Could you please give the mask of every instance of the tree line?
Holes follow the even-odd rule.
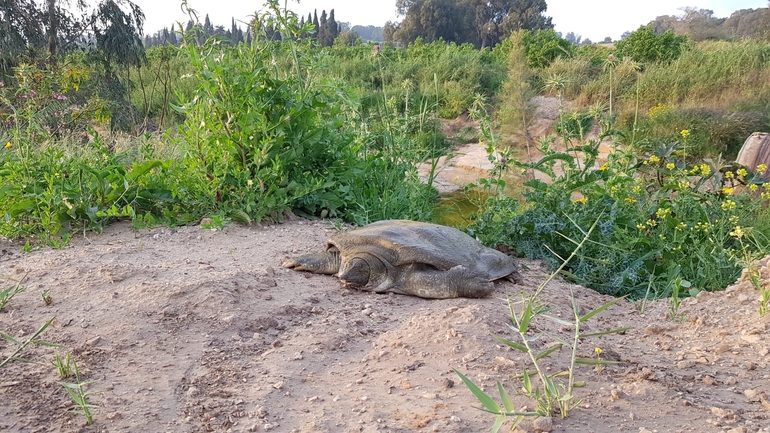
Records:
[[[222,25],[213,25],[207,13],[202,26],[196,30],[192,20],[188,21],[184,32],[194,31],[197,42],[202,43],[209,37],[220,37],[229,40],[231,44],[236,45],[241,42],[251,43],[253,36],[249,25],[244,32],[233,17],[229,29]],[[303,38],[315,37],[321,46],[331,46],[342,31],[343,25],[335,20],[335,13],[333,9],[328,14],[324,9],[319,17],[317,10],[307,16],[307,21],[303,15],[300,20],[301,28],[306,23],[312,23],[315,28],[314,34],[303,34]],[[183,40],[175,29],[175,24],[172,24],[170,29],[166,27],[150,35],[144,37],[144,46],[148,48],[161,45],[179,45]],[[281,39],[281,35],[274,28],[270,28],[265,30],[268,37]]]
[[[547,8],[546,0],[396,0],[397,15],[404,18],[399,22],[386,22],[383,32],[384,39],[388,42],[395,43],[405,46],[419,38],[426,42],[431,42],[441,39],[449,42],[462,43],[470,43],[478,48],[491,47],[506,39],[513,32],[520,30],[544,30],[553,28],[552,18],[545,15]]]
[[[109,71],[112,64],[126,65],[138,62],[143,57],[143,48],[140,36],[145,17],[141,9],[129,0],[100,0],[92,10],[83,2],[76,2],[73,8],[69,8],[69,3],[58,0],[46,0],[40,4],[33,0],[1,0],[0,5],[0,76],[9,74],[21,59],[45,58],[54,65],[62,53],[78,49],[90,49],[92,55],[104,64],[105,68]]]
[[[730,17],[724,18],[714,17],[714,10],[685,7],[682,15],[678,16],[667,15],[659,16],[648,24],[655,33],[663,33],[670,30],[677,34],[689,36],[693,41],[712,40],[726,40],[750,38],[770,38],[770,8],[744,9],[733,12]]]

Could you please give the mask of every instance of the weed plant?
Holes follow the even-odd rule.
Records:
[[[75,382],[59,382],[66,390],[77,407],[71,411],[74,413],[81,414],[86,418],[86,424],[89,425],[93,423],[93,417],[91,411],[92,408],[96,407],[88,401],[89,397],[95,393],[94,391],[87,391],[88,387],[95,382],[93,381],[82,381],[76,361],[72,360],[72,371],[74,371]]]
[[[526,367],[521,374],[522,385],[520,393],[534,400],[535,411],[517,411],[510,396],[501,383],[497,382],[497,390],[503,405],[498,405],[491,396],[485,393],[466,376],[455,370],[465,384],[482,404],[485,410],[497,416],[491,430],[496,433],[508,418],[513,418],[512,431],[528,416],[550,417],[556,415],[566,418],[571,410],[579,406],[582,401],[574,396],[574,389],[586,384],[576,380],[576,365],[581,364],[593,365],[598,368],[618,362],[578,356],[578,347],[586,338],[624,332],[628,327],[588,334],[581,332],[581,325],[624,298],[616,298],[585,314],[581,314],[574,293],[570,292],[574,318],[572,322],[548,315],[549,309],[542,303],[540,296],[547,285],[574,258],[589,240],[599,221],[599,218],[588,228],[577,228],[583,235],[581,241],[569,239],[575,246],[570,255],[563,259],[560,267],[541,283],[535,293],[530,295],[522,294],[520,301],[507,300],[511,318],[510,328],[516,335],[518,342],[497,335],[493,337],[499,342],[520,352],[527,354],[534,370],[531,374]],[[532,343],[544,337],[543,333],[531,335],[532,324],[540,317],[547,318],[562,326],[574,329],[572,341],[549,335],[554,343],[545,345],[545,349],[536,353]],[[570,350],[570,360],[566,370],[549,374],[544,366],[543,360],[565,346]],[[539,386],[533,383],[533,376],[539,380]],[[595,353],[600,354],[600,349]]]
[[[52,343],[46,342],[38,339],[39,336],[52,324],[55,319],[55,317],[49,320],[27,339],[23,341],[18,340],[6,333],[0,332],[0,337],[4,338],[12,344],[16,346],[16,348],[13,353],[6,357],[4,360],[0,361],[0,368],[1,368],[13,361],[25,363],[32,363],[34,362],[19,356],[24,349],[31,344],[41,346],[56,347],[57,345]]]
[[[54,360],[50,362],[56,369],[59,375],[60,379],[65,379],[69,378],[72,374],[73,370],[74,361],[71,357],[71,353],[67,353],[66,356],[62,356],[56,351],[54,356]]]
[[[416,176],[416,158],[408,150],[407,131],[384,121],[379,142],[357,110],[358,106],[341,81],[324,76],[316,69],[325,54],[310,41],[298,37],[311,31],[309,22],[303,28],[293,13],[280,9],[276,1],[268,1],[268,11],[255,17],[253,27],[254,43],[229,46],[213,37],[201,45],[196,42],[194,29],[186,33],[182,49],[192,64],[198,83],[194,96],[179,107],[186,119],[180,135],[186,153],[185,166],[198,181],[191,195],[208,199],[207,207],[215,209],[236,221],[246,222],[265,218],[278,219],[285,211],[293,210],[303,215],[340,217],[360,223],[386,218],[426,219],[432,207],[431,189],[424,186]],[[265,28],[274,28],[286,37],[277,41],[265,33]],[[380,112],[382,117],[394,115],[387,107]],[[386,106],[391,99],[384,97]]]
[[[520,254],[545,260],[555,266],[572,250],[572,240],[580,235],[578,228],[598,219],[598,230],[581,252],[561,273],[570,279],[606,294],[639,298],[672,296],[673,282],[679,278],[690,283],[687,295],[693,295],[702,290],[719,290],[734,282],[740,273],[743,247],[755,254],[768,252],[770,228],[770,189],[758,176],[768,168],[760,166],[754,174],[744,167],[724,163],[720,158],[706,159],[699,164],[685,164],[683,147],[678,142],[661,145],[642,159],[617,148],[601,166],[595,163],[600,139],[568,147],[569,152],[556,150],[553,139],[542,141],[539,151],[545,156],[540,161],[525,163],[513,160],[508,163],[522,170],[537,170],[551,178],[550,184],[537,179],[526,181],[525,204],[521,206],[509,200],[492,197],[487,209],[468,230],[484,242],[507,244]],[[682,130],[680,136],[687,138],[688,130]]]
[[[25,287],[20,285],[24,278],[21,278],[16,284],[5,289],[0,292],[0,312],[2,312],[5,306],[17,295],[26,291]]]

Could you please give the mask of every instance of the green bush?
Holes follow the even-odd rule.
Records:
[[[673,31],[669,30],[661,34],[656,34],[653,30],[651,26],[641,26],[636,31],[630,34],[627,38],[616,43],[616,53],[621,57],[631,57],[634,61],[646,63],[649,62],[670,62],[679,58],[687,46],[688,40],[688,36],[676,35]]]
[[[643,152],[649,152],[661,143],[680,142],[679,148],[687,153],[688,160],[699,161],[703,158],[722,154],[725,158],[732,159],[736,157],[738,152],[748,136],[764,128],[769,120],[766,114],[759,112],[729,112],[705,109],[681,109],[662,104],[652,107],[640,117],[636,124],[637,136],[643,137],[633,144]],[[634,127],[631,116],[625,116],[620,124],[620,128],[627,132],[626,137],[631,137],[631,131]],[[687,137],[681,137],[681,131],[687,131]]]
[[[674,144],[657,147],[643,162],[623,152],[612,153],[607,162],[596,168],[591,162],[597,153],[598,143],[592,141],[585,145],[574,147],[569,154],[557,152],[546,141],[540,149],[546,157],[535,163],[515,163],[519,168],[539,170],[551,177],[551,183],[535,180],[526,181],[525,204],[520,206],[509,199],[493,197],[468,232],[488,244],[505,243],[521,255],[545,260],[556,268],[568,256],[594,223],[598,225],[580,252],[565,268],[564,277],[604,293],[616,296],[627,295],[637,298],[670,296],[677,278],[691,282],[690,295],[702,290],[719,290],[734,282],[739,275],[747,256],[755,257],[767,253],[770,246],[769,184],[762,185],[755,173],[714,160],[707,160],[700,164],[686,166]]]

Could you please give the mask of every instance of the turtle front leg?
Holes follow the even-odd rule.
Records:
[[[288,268],[298,271],[307,271],[320,274],[327,274],[332,275],[338,272],[340,265],[340,255],[339,251],[333,250],[328,250],[323,252],[308,254],[294,258],[284,258],[280,261],[282,266]]]

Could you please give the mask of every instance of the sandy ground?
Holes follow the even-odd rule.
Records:
[[[0,330],[22,341],[49,319],[57,318],[41,338],[60,345],[59,354],[71,353],[79,365],[82,379],[91,381],[94,424],[86,426],[84,416],[68,412],[74,407],[51,363],[55,349],[30,345],[22,355],[38,364],[12,363],[0,370],[0,431],[17,432],[263,432],[487,432],[493,421],[452,370],[457,368],[491,393],[498,380],[513,394],[522,386],[517,376],[531,366],[521,354],[494,341],[491,332],[513,339],[505,298],[531,292],[547,277],[539,262],[522,261],[524,280],[521,284],[499,283],[493,296],[485,299],[426,300],[407,296],[375,294],[344,289],[335,277],[300,273],[279,267],[280,257],[319,250],[334,229],[328,222],[296,220],[277,225],[229,226],[218,232],[195,226],[134,231],[125,222],[110,227],[102,234],[82,235],[65,248],[21,252],[20,245],[0,241],[0,290],[23,276],[27,291],[16,296],[0,314]],[[574,393],[582,402],[566,419],[554,418],[553,432],[770,432],[770,320],[757,315],[757,292],[743,282],[720,293],[703,293],[682,303],[682,320],[669,319],[667,301],[649,304],[642,315],[640,305],[622,301],[587,324],[585,332],[630,326],[625,335],[610,335],[584,340],[578,353],[589,358],[599,346],[604,358],[622,362],[598,371],[592,366],[578,366],[578,378],[588,384]],[[571,318],[571,292],[584,313],[609,299],[582,287],[555,280],[545,289],[542,300],[555,316]],[[545,319],[534,322],[532,333],[546,333],[535,344],[541,349],[555,336],[570,339],[570,329]],[[563,348],[545,362],[551,372],[562,371],[570,354]],[[0,338],[0,360],[11,354],[15,346]],[[513,397],[519,408],[534,409],[532,401],[522,396]],[[48,289],[52,304],[45,305],[40,294]],[[532,419],[522,429],[534,432]]]

